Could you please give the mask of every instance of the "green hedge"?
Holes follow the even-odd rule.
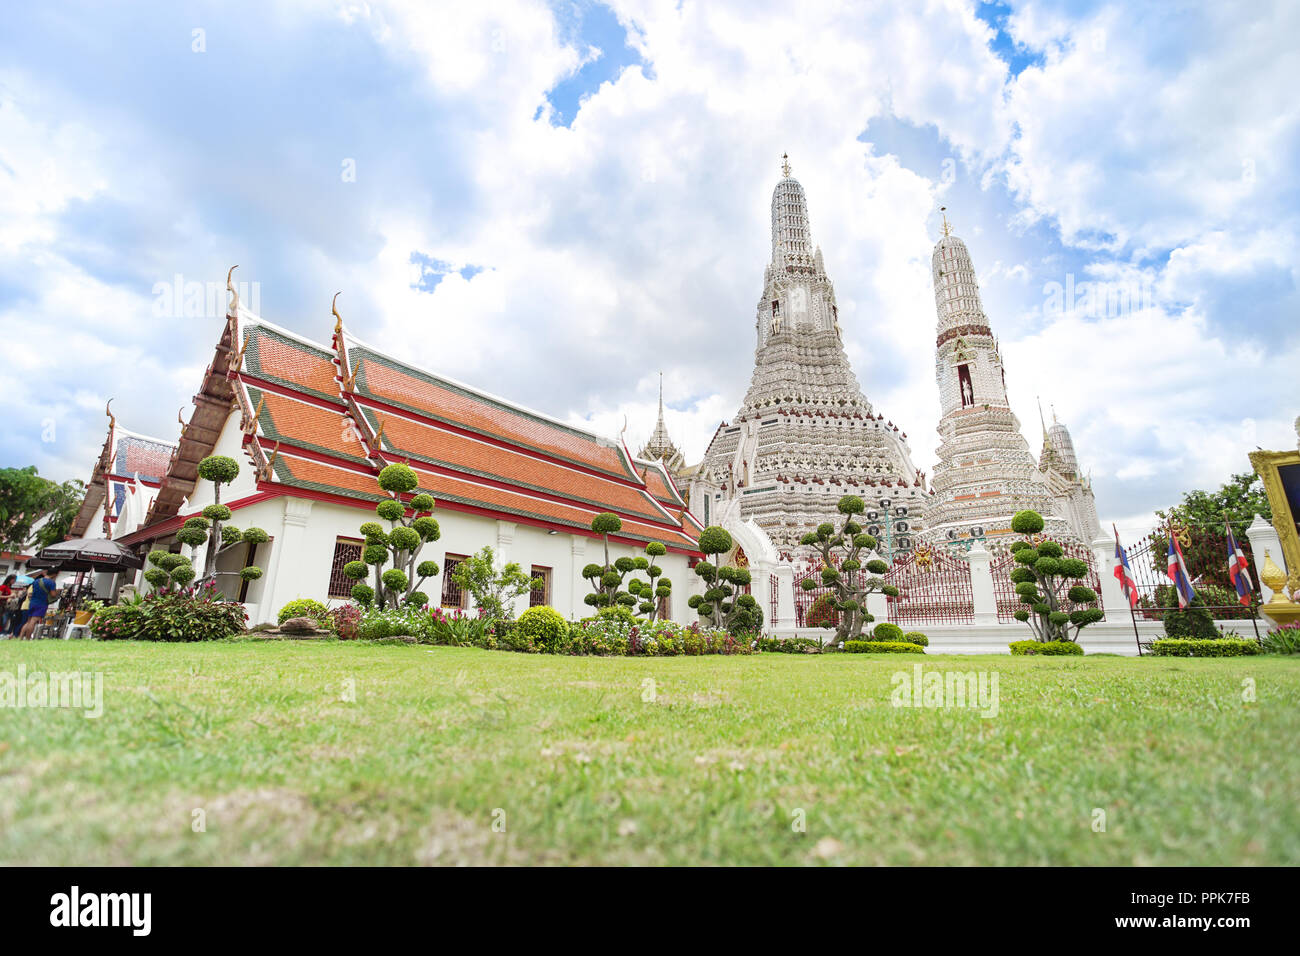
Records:
[[[899,641],[903,639],[903,631],[898,625],[887,622],[883,622],[876,625],[872,634],[875,641]]]
[[[908,653],[925,654],[924,648],[918,645],[899,641],[846,641],[843,646],[844,653]]]
[[[1015,641],[1009,645],[1011,654],[1015,656],[1082,656],[1084,652],[1081,646],[1073,641],[1057,641],[1043,642],[1032,640]]]
[[[822,648],[821,642],[809,637],[777,638],[765,638],[757,639],[756,649],[762,652],[815,654],[820,653]]]
[[[1152,653],[1156,656],[1191,657],[1230,657],[1255,655],[1260,653],[1259,644],[1254,640],[1238,638],[1217,638],[1215,639],[1162,639],[1154,641],[1152,645]]]

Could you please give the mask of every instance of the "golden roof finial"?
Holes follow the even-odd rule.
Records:
[[[334,330],[335,335],[338,335],[342,329],[342,320],[341,316],[337,311],[336,305],[337,297],[341,294],[341,290],[334,295],[331,306],[332,313],[336,319],[336,324]]]
[[[227,314],[231,316],[237,316],[239,307],[239,295],[232,282],[233,271],[239,266],[234,264],[228,271],[227,282],[227,291],[232,294],[232,298],[228,306]]]
[[[951,234],[950,224],[946,217],[946,206],[941,206],[941,214],[943,222],[943,226],[942,227],[944,236],[947,237]]]
[[[109,428],[111,430],[115,428],[115,417],[111,410],[111,402],[115,399],[111,398],[107,401],[105,412],[110,419]]]
[[[784,177],[789,178],[791,174],[791,167],[789,162],[788,153],[784,153],[782,160],[782,169]]]

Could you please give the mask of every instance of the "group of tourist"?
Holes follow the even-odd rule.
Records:
[[[52,576],[40,569],[30,573],[31,583],[26,585],[17,584],[17,574],[9,574],[0,585],[0,607],[3,613],[0,623],[0,637],[5,638],[31,639],[36,628],[44,621],[51,601],[57,599],[60,593]]]

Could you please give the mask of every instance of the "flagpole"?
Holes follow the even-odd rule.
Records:
[[[1139,657],[1143,656],[1140,634],[1136,620],[1134,605],[1134,601],[1125,595],[1126,602],[1129,607],[1131,620],[1135,636],[1135,642],[1139,653]],[[1116,525],[1112,522],[1112,528],[1114,533],[1117,549],[1122,553],[1127,554],[1122,549],[1119,539]],[[1123,559],[1117,555],[1118,565],[1117,563],[1116,570],[1123,567]]]

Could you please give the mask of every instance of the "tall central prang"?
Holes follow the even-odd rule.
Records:
[[[881,497],[909,508],[908,529],[893,540],[895,551],[910,546],[911,533],[920,529],[926,493],[900,428],[876,414],[862,392],[845,353],[833,283],[826,273],[821,250],[812,243],[806,195],[785,157],[771,203],[772,259],[765,269],[763,293],[757,306],[755,366],[748,392],[734,419],[718,428],[705,454],[703,466],[721,488],[719,500],[739,499],[742,518],[754,518],[779,548],[792,552],[802,534],[836,514],[836,503],[844,494],[858,494],[871,504]]]

